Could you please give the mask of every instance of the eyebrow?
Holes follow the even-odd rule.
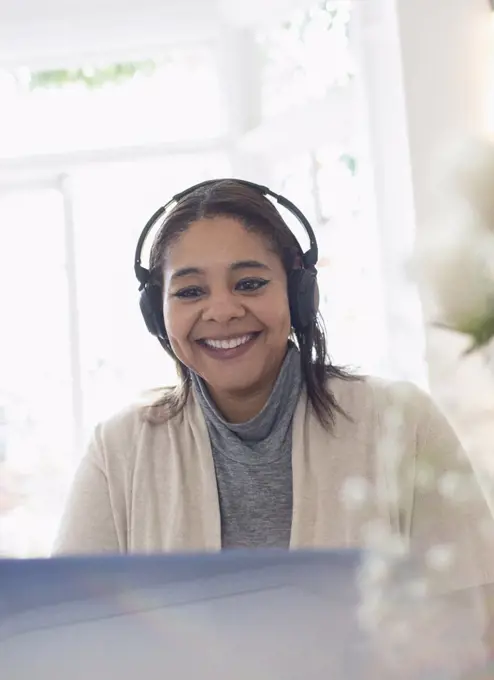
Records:
[[[256,269],[269,270],[269,267],[265,264],[256,260],[241,260],[232,263],[229,267],[231,271],[237,271],[243,269]],[[174,279],[178,279],[193,275],[202,275],[206,272],[200,267],[191,266],[178,269],[173,274],[171,278]]]

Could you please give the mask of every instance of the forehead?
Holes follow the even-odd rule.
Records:
[[[235,261],[249,259],[257,259],[268,263],[279,259],[269,245],[267,239],[257,232],[246,229],[238,220],[228,217],[213,217],[199,220],[191,224],[170,247],[167,258],[167,264],[169,268],[174,269],[184,266],[199,265],[204,268],[222,263],[228,264]]]

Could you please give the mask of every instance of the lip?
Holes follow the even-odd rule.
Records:
[[[238,334],[221,337],[207,338],[201,339],[196,341],[201,350],[209,356],[218,360],[226,360],[235,359],[242,356],[249,351],[258,339],[262,332],[252,332],[248,333]],[[246,336],[251,335],[252,337],[246,342],[234,348],[220,349],[212,348],[203,341],[207,339],[222,340],[230,340]]]

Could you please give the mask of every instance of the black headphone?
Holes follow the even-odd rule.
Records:
[[[319,296],[316,265],[318,258],[318,247],[314,232],[309,222],[302,212],[289,200],[265,187],[245,180],[231,179],[218,179],[201,182],[175,195],[163,206],[158,209],[147,222],[139,238],[136,248],[134,266],[135,274],[139,282],[140,300],[140,309],[149,332],[160,340],[171,351],[163,317],[163,299],[161,286],[151,282],[149,270],[141,266],[141,257],[144,244],[150,231],[159,219],[172,205],[177,203],[186,196],[201,188],[218,184],[225,181],[232,181],[254,189],[264,196],[270,196],[295,216],[301,224],[309,237],[310,248],[302,256],[301,266],[291,270],[288,276],[288,295],[292,327],[299,332],[307,328],[318,314]]]

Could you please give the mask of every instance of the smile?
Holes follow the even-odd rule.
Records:
[[[251,340],[259,334],[257,333],[251,333],[240,336],[226,339],[203,339],[199,342],[212,349],[221,350],[231,350],[246,344]]]

